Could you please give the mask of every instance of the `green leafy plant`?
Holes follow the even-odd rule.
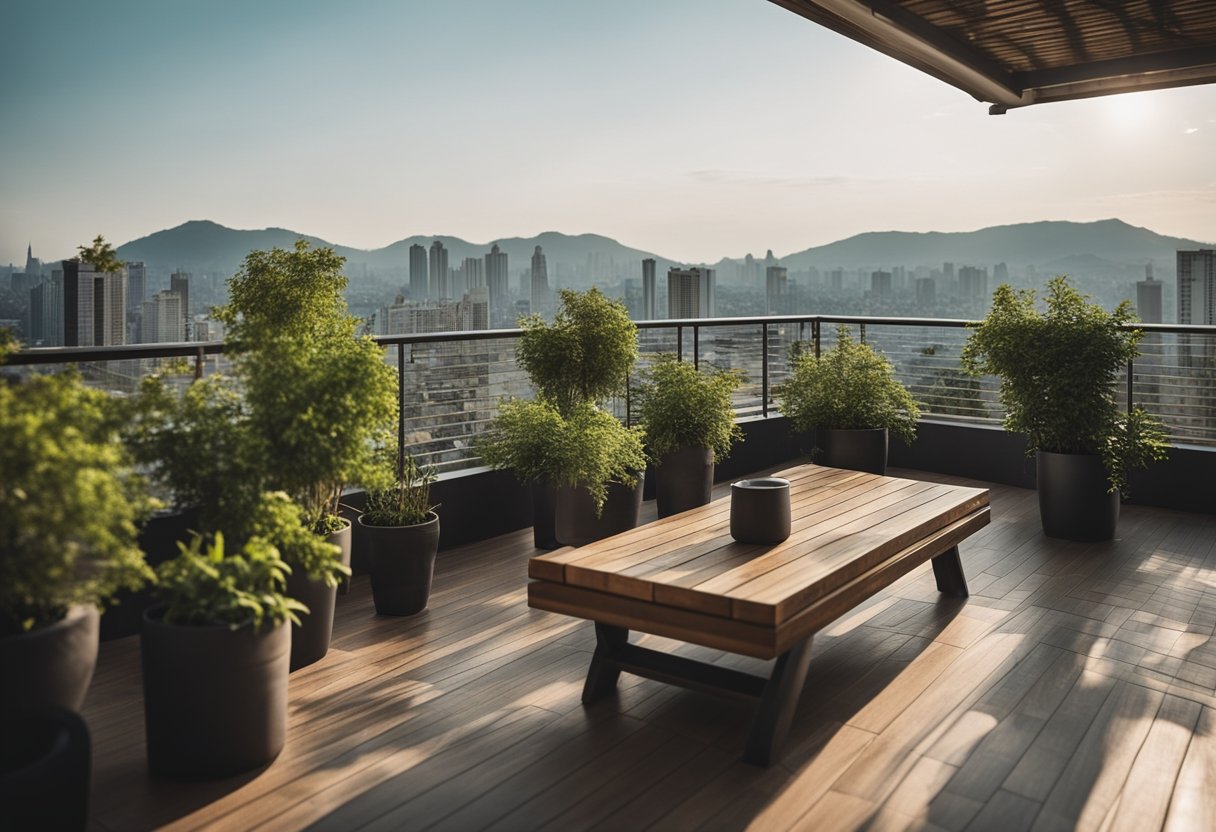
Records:
[[[645,427],[648,446],[656,462],[665,454],[686,447],[709,447],[719,461],[727,455],[733,442],[742,440],[743,434],[735,419],[731,396],[743,379],[738,371],[713,369],[703,372],[691,364],[677,360],[674,355],[658,355],[653,364],[642,373],[642,383],[634,394],[639,416]]]
[[[170,624],[200,626],[224,624],[232,630],[251,623],[255,631],[265,631],[287,621],[299,625],[298,613],[308,613],[307,607],[283,594],[290,568],[273,545],[261,538],[251,538],[240,552],[225,552],[223,533],[216,533],[206,544],[202,535],[194,535],[189,545],[179,542],[179,555],[157,567],[158,594],[168,605],[163,620]]]
[[[300,507],[285,492],[266,492],[258,503],[247,530],[248,538],[268,541],[278,549],[283,559],[294,570],[300,570],[310,579],[322,581],[329,587],[336,587],[342,578],[350,576],[351,569],[340,562],[340,547],[330,543],[306,527]]]
[[[569,418],[561,420],[560,428],[550,438],[552,449],[552,473],[554,482],[560,486],[585,488],[593,497],[598,517],[602,510],[609,483],[616,482],[632,487],[637,483],[639,474],[645,469],[644,432],[639,428],[628,428],[612,415],[585,402],[575,407]]]
[[[91,265],[95,271],[112,273],[121,271],[123,265],[117,256],[116,250],[104,240],[103,236],[98,235],[94,240],[91,246],[78,246],[78,259]]]
[[[409,526],[424,523],[437,506],[430,503],[430,489],[436,478],[434,469],[429,466],[420,467],[411,455],[405,454],[399,471],[394,472],[391,484],[384,487],[368,489],[365,509],[362,518],[365,525],[380,526]],[[397,459],[394,451],[392,458]]]
[[[638,355],[636,328],[623,304],[608,298],[596,288],[581,293],[566,289],[561,291],[561,308],[550,325],[537,315],[519,321],[523,331],[516,351],[517,361],[528,374],[539,396],[553,403],[565,418],[582,402],[600,403],[622,390]]]
[[[1009,431],[1026,435],[1028,451],[1101,454],[1110,478],[1111,490],[1126,490],[1128,468],[1164,458],[1168,448],[1159,420],[1137,407],[1129,413],[1121,412],[1115,400],[1114,383],[1119,371],[1138,355],[1141,332],[1128,326],[1136,320],[1131,304],[1126,300],[1109,313],[1076,290],[1063,275],[1048,281],[1044,309],[1040,311],[1035,290],[1015,290],[1006,284],[997,288],[989,314],[974,330],[962,352],[963,367],[973,375],[990,374],[1000,377],[999,398],[1006,411],[1004,426]]]
[[[561,415],[553,406],[538,400],[513,399],[502,402],[497,416],[488,429],[475,440],[475,447],[485,464],[497,469],[513,469],[520,481],[527,483],[553,480],[557,470],[557,463],[553,450],[552,437],[562,430],[564,424]]]
[[[791,349],[791,377],[775,389],[782,413],[788,417],[796,430],[827,429],[887,429],[909,443],[914,440],[920,411],[912,395],[897,379],[892,363],[867,344],[852,340],[847,327],[841,326],[838,331],[837,341],[833,348],[819,356],[797,344]]]
[[[357,336],[360,320],[349,314],[342,293],[347,281],[340,271],[344,260],[327,247],[314,249],[301,239],[292,250],[251,251],[239,272],[230,281],[230,304],[216,310],[216,316],[227,325],[227,336],[244,389],[250,427],[264,448],[269,486],[288,492],[302,506],[307,524],[320,535],[335,531],[343,526],[337,515],[343,485],[368,480],[375,465],[374,446],[384,443],[397,417],[396,379],[373,338]]]
[[[73,604],[92,604],[100,607],[120,589],[137,589],[152,576],[137,542],[138,527],[155,506],[118,435],[120,416],[113,399],[106,393],[85,387],[75,370],[56,375],[40,376],[15,384],[0,383],[0,527],[0,632],[20,632],[58,621]]]

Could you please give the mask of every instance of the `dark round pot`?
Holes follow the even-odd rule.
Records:
[[[602,513],[597,518],[594,502],[589,492],[583,487],[557,487],[555,528],[558,541],[563,545],[580,546],[637,527],[645,476],[639,472],[637,484],[631,488],[619,483],[609,483]]]
[[[352,523],[344,517],[345,527],[326,536],[326,542],[338,546],[340,550],[339,558],[343,565],[350,568],[352,563]],[[349,591],[350,583],[350,578],[345,576],[340,579],[338,590],[341,594],[345,594]]]
[[[185,780],[200,780],[230,776],[268,764],[281,752],[286,734],[291,627],[282,624],[265,633],[256,633],[250,624],[232,630],[226,625],[198,626],[165,624],[163,604],[144,613],[141,642],[148,763],[152,775]]]
[[[371,555],[371,586],[376,612],[381,615],[405,616],[415,614],[425,609],[428,602],[439,541],[440,527],[438,515],[431,511],[429,521],[416,525],[387,527],[367,525],[360,516],[359,523]]]
[[[534,482],[531,487],[533,515],[534,546],[539,549],[552,550],[560,547],[555,531],[556,487],[552,482]]]
[[[31,710],[6,711],[0,723],[0,829],[24,829],[83,830],[87,827],[90,766],[90,738],[84,721],[78,714],[62,708],[48,706]]]
[[[730,525],[731,536],[740,543],[773,545],[788,539],[791,529],[791,501],[789,480],[775,477],[761,477],[732,483],[731,490]]]
[[[301,625],[292,625],[290,656],[290,670],[294,671],[316,662],[325,656],[330,646],[338,586],[328,587],[323,580],[310,579],[302,570],[296,569],[287,579],[286,594],[308,606],[309,613],[300,615]]]
[[[820,464],[830,467],[861,471],[882,475],[886,473],[888,453],[888,429],[883,428],[855,430],[827,429],[817,429],[817,445],[822,452]]]
[[[1114,538],[1118,519],[1120,500],[1118,492],[1109,492],[1110,483],[1108,474],[1100,456],[1085,454],[1067,454],[1039,451],[1036,459],[1038,496],[1042,526],[1046,536],[1077,541],[1104,541]]]
[[[711,449],[699,447],[686,447],[662,455],[655,470],[657,511],[660,518],[669,516],[710,503],[714,476],[714,457]]]
[[[84,700],[95,668],[99,643],[99,613],[91,606],[73,607],[61,621],[20,634],[0,637],[0,713],[51,705],[78,711]]]

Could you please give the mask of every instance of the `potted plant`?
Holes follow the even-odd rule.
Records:
[[[636,527],[642,498],[642,477],[646,462],[643,442],[644,432],[639,428],[628,428],[612,415],[590,404],[575,406],[569,418],[561,420],[560,428],[550,438],[553,457],[553,474],[556,487],[555,533],[558,541],[564,545],[579,546]]]
[[[290,569],[270,542],[253,536],[239,552],[226,552],[223,534],[218,532],[206,538],[196,534],[189,545],[181,544],[179,555],[157,567],[158,594],[165,603],[144,612],[141,642],[148,764],[151,774],[179,779],[207,779],[228,776],[265,765],[275,758],[285,742],[291,632],[287,623],[297,621],[303,605],[283,594]]]
[[[657,511],[661,518],[709,503],[713,486],[715,460],[726,457],[733,442],[743,440],[742,431],[735,421],[732,394],[742,381],[739,371],[715,370],[703,371],[670,355],[660,355],[643,374],[642,384],[636,391],[637,412],[645,428],[648,450],[655,464]]]
[[[419,467],[411,455],[401,456],[391,484],[368,488],[365,508],[358,520],[371,551],[371,585],[377,614],[403,616],[416,614],[427,607],[439,541],[440,527],[436,507],[430,503],[430,488],[435,480],[435,472],[429,467]]]
[[[1004,429],[1026,435],[1028,454],[1035,454],[1041,519],[1046,535],[1076,540],[1105,540],[1113,538],[1118,519],[1119,492],[1126,489],[1128,470],[1165,457],[1167,446],[1159,421],[1139,407],[1122,413],[1115,400],[1114,382],[1119,371],[1137,356],[1141,332],[1129,326],[1136,318],[1128,300],[1109,313],[1077,291],[1063,275],[1048,281],[1044,309],[1038,309],[1034,290],[1015,290],[1005,284],[997,288],[988,316],[975,327],[962,353],[963,366],[973,374],[992,374],[1000,377],[999,398],[1005,409]]]
[[[551,465],[543,446],[546,437],[536,429],[555,419],[564,423],[586,408],[602,405],[608,398],[623,391],[638,354],[636,328],[623,305],[594,288],[584,292],[561,290],[561,306],[551,324],[534,315],[519,321],[523,331],[516,349],[517,361],[531,379],[541,410],[504,404],[507,416],[496,419],[484,448],[499,442],[502,452],[488,451],[487,461],[496,466],[517,462],[522,463],[521,478],[533,477],[534,532],[538,548],[554,548],[562,538],[556,533],[551,540],[546,531],[561,524],[558,515],[563,507],[585,513],[571,522],[577,525],[595,522],[603,515],[602,499],[595,511],[596,501],[559,500],[556,485],[561,473]],[[635,516],[632,487],[624,492],[613,488],[607,499],[623,501],[619,509],[611,505],[607,512],[611,516]],[[635,483],[643,472],[643,466],[629,482]],[[586,435],[586,439],[609,434],[601,432]]]
[[[790,349],[791,376],[775,389],[781,410],[796,431],[815,430],[822,465],[884,474],[887,464],[889,433],[893,432],[907,443],[914,441],[920,411],[912,395],[897,379],[891,362],[867,344],[853,340],[846,326],[840,326],[834,348],[818,356],[798,342]]]
[[[227,326],[226,342],[233,354],[248,410],[248,424],[264,451],[267,487],[288,492],[302,509],[307,527],[340,548],[341,563],[350,566],[351,524],[339,516],[339,502],[345,484],[365,481],[374,467],[373,448],[384,443],[396,422],[399,393],[393,371],[384,361],[383,352],[372,337],[356,335],[360,321],[349,313],[343,294],[347,281],[340,271],[345,260],[328,248],[313,248],[300,239],[292,250],[251,251],[238,273],[229,282],[230,302],[215,313]]]
[[[296,670],[324,657],[330,644],[337,583],[351,571],[341,562],[339,548],[307,527],[303,511],[282,492],[267,493],[267,451],[258,434],[250,428],[247,405],[236,381],[221,374],[192,382],[178,395],[156,376],[145,379],[137,396],[132,397],[126,421],[126,439],[140,462],[172,496],[178,510],[189,513],[197,527],[221,532],[231,547],[239,549],[254,535],[272,543],[292,568],[287,591],[310,611],[294,626],[291,644],[291,669]]]
[[[109,394],[85,387],[75,370],[56,375],[36,376],[19,383],[0,383],[0,553],[0,706],[6,713],[49,704],[79,710],[87,691],[98,653],[99,609],[121,589],[136,589],[152,576],[137,543],[138,526],[154,507],[141,477],[136,474],[118,434],[118,413]],[[0,361],[16,344],[9,336],[0,336]]]
[[[556,479],[557,473],[551,438],[562,429],[563,421],[556,408],[540,400],[514,399],[501,402],[497,416],[486,431],[475,439],[475,446],[484,463],[492,468],[513,470],[519,481],[530,486],[532,495],[534,544],[539,549],[554,549],[559,547],[555,533]]]

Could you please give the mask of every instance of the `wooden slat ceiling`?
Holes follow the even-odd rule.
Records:
[[[769,0],[774,3],[937,77],[992,105],[989,111],[997,115],[1014,107],[1118,93],[1216,82],[1216,0],[868,0]]]

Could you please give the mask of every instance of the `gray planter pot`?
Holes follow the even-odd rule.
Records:
[[[330,646],[338,586],[328,587],[323,581],[311,579],[301,571],[297,570],[288,577],[286,591],[287,595],[301,602],[309,608],[309,613],[300,615],[301,625],[292,625],[290,655],[290,670],[295,671],[318,661],[326,655]]]
[[[376,612],[381,615],[406,616],[416,614],[427,607],[439,541],[440,527],[438,515],[431,511],[428,521],[417,525],[385,527],[369,525],[360,517],[358,522],[371,554],[371,585]]]
[[[291,627],[283,624],[267,632],[257,634],[249,624],[232,630],[226,625],[200,626],[164,624],[164,605],[144,612],[141,641],[148,765],[152,775],[187,780],[211,779],[230,776],[268,764],[281,752],[286,736]]]
[[[72,608],[62,620],[29,632],[0,638],[0,713],[52,705],[75,711],[82,706],[96,665],[99,641],[99,612],[90,605]]]
[[[77,713],[61,708],[48,706],[32,710],[6,711],[0,721],[0,823],[2,829],[81,830],[87,829],[90,767],[90,737],[84,721]]]
[[[670,516],[709,503],[711,499],[714,477],[714,457],[711,449],[700,447],[686,447],[662,455],[654,472],[656,480],[656,504],[659,518]]]
[[[1119,513],[1120,497],[1118,492],[1109,492],[1110,483],[1108,474],[1100,456],[1085,454],[1066,454],[1040,451],[1036,453],[1037,486],[1041,520],[1044,533],[1050,537],[1086,542],[1110,540],[1115,535]]]
[[[343,565],[349,568],[352,563],[352,523],[344,518],[347,525],[342,529],[326,536],[326,542],[338,546],[340,550],[340,560]],[[342,577],[338,589],[341,594],[345,594],[349,591],[350,583],[350,577]]]
[[[849,430],[837,429],[817,429],[816,443],[822,452],[819,463],[826,466],[885,475],[888,455],[888,429],[876,429]]]
[[[563,545],[580,546],[637,527],[641,505],[644,477],[639,473],[637,485],[631,488],[619,483],[609,483],[607,499],[600,516],[596,516],[594,501],[588,491],[581,487],[561,487],[557,488],[555,529],[558,541]]]

